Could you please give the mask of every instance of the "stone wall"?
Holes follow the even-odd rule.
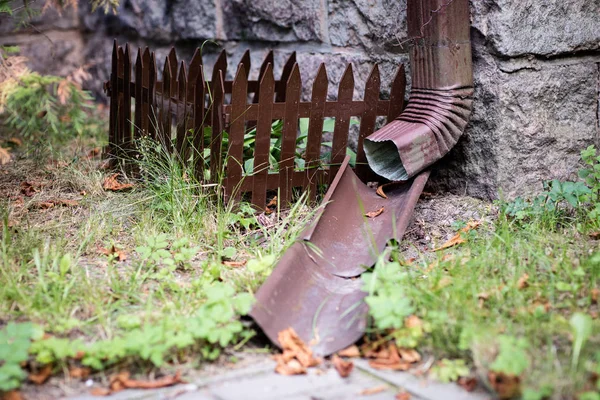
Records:
[[[488,199],[540,191],[542,179],[571,179],[578,168],[579,151],[590,144],[598,144],[600,105],[600,0],[472,0],[471,9],[475,90],[475,103],[471,123],[457,147],[436,166],[431,181],[431,190],[444,190]],[[290,53],[296,50],[306,88],[310,85],[319,64],[326,63],[332,86],[336,87],[347,62],[353,62],[359,92],[373,64],[378,63],[382,73],[382,86],[387,88],[398,64],[408,62],[406,43],[406,0],[124,0],[117,15],[92,14],[82,6],[78,18],[72,15],[36,20],[34,29],[16,34],[0,19],[0,34],[3,42],[23,43],[35,69],[63,72],[77,63],[88,63],[97,80],[90,86],[100,92],[100,82],[108,79],[112,37],[141,46],[148,45],[162,55],[174,44],[179,53],[189,58],[195,48],[210,38],[219,45],[207,44],[204,53],[209,64],[221,48],[226,49],[231,64],[236,63],[247,48],[251,49],[253,66],[259,66],[268,49],[275,49],[278,68]],[[48,38],[54,42],[54,51],[50,50]]]

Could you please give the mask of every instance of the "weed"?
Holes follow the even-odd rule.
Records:
[[[9,322],[0,332],[0,393],[4,391],[9,391],[18,388],[27,375],[21,368],[21,364],[29,359],[29,351],[32,339],[40,339],[42,332],[30,323],[19,323]]]

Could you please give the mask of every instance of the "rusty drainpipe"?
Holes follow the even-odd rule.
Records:
[[[407,106],[400,116],[365,139],[364,147],[367,160],[372,170],[381,176],[392,181],[400,181],[409,179],[441,158],[454,146],[466,128],[472,107],[473,84],[468,0],[408,0],[407,9],[408,36],[413,42],[410,51],[410,57],[412,88]]]

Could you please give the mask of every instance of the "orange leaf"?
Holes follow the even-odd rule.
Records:
[[[457,382],[460,386],[468,392],[470,392],[474,391],[477,386],[477,379],[473,377],[460,377]]]
[[[332,358],[332,362],[335,368],[341,377],[344,378],[348,377],[352,371],[354,366],[353,362],[344,360],[336,354],[334,354]]]
[[[590,232],[588,235],[590,238],[596,240],[600,238],[600,231],[593,231],[595,232]]]
[[[107,396],[111,394],[112,393],[110,389],[106,388],[102,388],[98,387],[91,390],[90,393],[93,396]]]
[[[388,198],[386,194],[384,193],[383,189],[384,185],[382,185],[378,187],[376,191],[376,194],[383,198],[387,199]]]
[[[99,249],[99,252],[107,256],[114,256],[115,259],[120,262],[125,260],[127,259],[127,255],[124,251],[119,249],[113,244],[110,249],[102,248]]]
[[[55,204],[52,202],[39,202],[38,204],[37,202],[37,207],[41,209],[48,209],[54,207]]]
[[[352,345],[342,350],[337,353],[340,357],[347,357],[351,358],[356,357],[360,357],[360,352],[359,348],[355,345]]]
[[[0,398],[3,400],[23,400],[23,397],[19,391],[14,390],[7,392],[2,394],[2,395]]]
[[[379,209],[374,211],[368,212],[364,215],[369,218],[374,218],[380,215],[384,212],[384,207],[382,207]]]
[[[459,244],[465,243],[467,241],[461,237],[460,233],[457,233],[457,234],[447,241],[441,246],[432,250],[433,251],[437,251],[449,248]]]
[[[4,165],[8,164],[11,160],[11,156],[7,149],[0,147],[0,165]]]
[[[418,327],[422,326],[423,324],[422,320],[418,317],[414,315],[410,315],[412,316],[407,317],[404,322],[405,327],[409,328]]]
[[[421,360],[421,356],[420,355],[416,350],[407,348],[399,348],[398,351],[402,360],[411,363],[415,363],[420,361]]]
[[[517,285],[518,289],[523,289],[529,286],[528,282],[529,275],[526,273],[519,278]]]
[[[46,364],[37,374],[31,373],[28,377],[29,380],[37,385],[40,385],[44,383],[48,380],[52,373],[52,365],[50,364]]]
[[[39,184],[35,184],[25,181],[20,183],[20,188],[21,188],[20,192],[24,195],[28,197],[32,197],[37,191],[38,193]]]
[[[394,181],[378,186],[378,187],[376,191],[376,194],[383,198],[387,199],[389,197],[384,193],[384,188],[394,187],[396,186],[403,185],[408,181]]]
[[[97,147],[90,150],[87,155],[86,158],[91,159],[97,157],[101,154],[101,148],[99,147]]]
[[[410,393],[406,392],[400,392],[402,393],[397,393],[395,397],[395,400],[410,400],[411,396]]]
[[[285,362],[280,362],[279,360],[275,369],[275,372],[285,376],[305,374],[307,370],[298,360],[294,359]]]
[[[11,144],[16,147],[18,147],[22,146],[22,142],[21,139],[14,137],[13,137],[9,139],[8,138],[7,143]]]
[[[370,395],[382,392],[388,389],[388,386],[384,385],[379,385],[381,386],[378,386],[362,390],[359,394],[362,395]]]
[[[244,266],[247,262],[247,260],[242,260],[244,261],[223,261],[223,265],[230,267],[234,267],[235,268]]]
[[[291,327],[278,333],[278,340],[283,350],[287,350],[293,353],[296,359],[305,367],[311,367],[320,364],[321,360],[313,357],[312,350],[299,338],[294,329]]]
[[[181,383],[185,383],[181,378],[181,372],[177,371],[174,376],[167,376],[151,381],[145,381],[129,379],[129,374],[127,374],[127,379],[121,380],[125,388],[144,389],[153,389],[167,387],[175,385]]]
[[[87,378],[90,374],[91,372],[90,368],[84,367],[71,367],[69,370],[69,375],[71,378],[78,379],[83,379]]]
[[[591,300],[593,304],[597,304],[600,296],[600,289],[596,288],[593,288],[591,291]]]
[[[117,181],[118,173],[114,173],[106,178],[104,181],[102,186],[104,190],[111,191],[120,191],[127,190],[133,188],[133,184],[127,183],[128,184],[121,183]]]
[[[520,377],[491,371],[488,374],[488,378],[492,387],[497,393],[500,399],[510,399],[516,397],[520,394],[521,390],[520,383]]]

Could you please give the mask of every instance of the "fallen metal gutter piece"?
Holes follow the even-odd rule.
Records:
[[[408,179],[440,159],[454,146],[466,128],[472,108],[473,84],[468,0],[408,0],[408,37],[415,39],[410,51],[412,87],[407,106],[399,117],[365,139],[364,146],[366,158],[372,170],[384,178],[394,181]]]
[[[362,300],[367,294],[361,290],[362,282],[359,275],[374,264],[377,258],[390,238],[401,239],[409,223],[415,205],[429,176],[429,172],[424,172],[411,181],[386,191],[387,199],[378,196],[373,189],[362,183],[350,167],[347,157],[327,193],[321,213],[294,244],[287,250],[268,279],[256,294],[257,303],[250,314],[271,340],[278,345],[277,336],[280,331],[292,327],[305,342],[311,344],[316,355],[328,355],[351,344],[363,335],[366,327],[367,306]],[[374,218],[366,218],[365,213],[385,207],[383,213]]]

